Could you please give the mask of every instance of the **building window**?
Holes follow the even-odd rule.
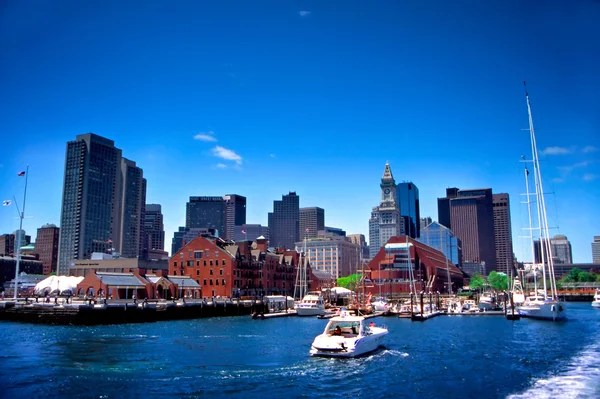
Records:
[[[225,286],[226,284],[226,280],[224,279],[222,279],[222,285]]]
[[[194,258],[197,259],[201,259],[202,257],[202,251],[195,251],[194,254]]]
[[[197,261],[197,262],[196,266],[200,266],[200,261]]]
[[[209,281],[211,287],[213,284],[213,280],[211,279]]]
[[[201,275],[200,274],[200,273],[199,269],[196,270],[197,276]]]
[[[219,256],[219,252],[217,251],[215,251],[215,256],[218,257]]]
[[[223,269],[220,269],[220,275],[223,276]]]
[[[189,251],[189,258],[192,258],[193,256],[193,252],[191,251]]]
[[[219,279],[216,279],[215,282],[218,287],[219,284]]]
[[[175,269],[174,271],[174,275],[177,275],[177,271]]]
[[[207,284],[207,279],[204,279],[203,281],[203,285],[206,286]]]
[[[204,260],[204,266],[207,266],[207,262],[208,261]]]
[[[189,260],[187,263],[188,268],[189,267],[192,267],[194,265],[193,260]]]
[[[180,259],[183,259],[183,252],[180,252]]]
[[[210,260],[210,266],[213,266],[213,260]]]
[[[177,261],[174,261],[174,267],[177,267]]]
[[[222,265],[225,266],[226,265],[226,261],[224,260],[222,260]]]
[[[213,269],[210,269],[210,275],[213,275]]]

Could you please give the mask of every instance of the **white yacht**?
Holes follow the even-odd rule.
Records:
[[[594,299],[591,305],[596,308],[600,308],[600,289],[597,289],[594,296]]]
[[[388,332],[387,328],[382,326],[378,326],[361,316],[349,316],[342,312],[340,316],[336,316],[330,319],[322,334],[318,335],[313,342],[310,351],[310,356],[335,357],[345,357],[347,358],[361,356],[377,349]]]
[[[390,310],[390,306],[388,302],[385,298],[381,297],[377,297],[373,303],[372,304],[373,310],[376,311],[382,311],[384,312]]]
[[[325,308],[324,299],[320,292],[316,291],[309,291],[303,298],[300,302],[296,304],[295,308],[298,316],[317,316],[325,314]]]

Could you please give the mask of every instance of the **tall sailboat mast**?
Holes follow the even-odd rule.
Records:
[[[20,263],[21,253],[21,246],[22,228],[24,216],[26,200],[27,186],[29,173],[28,172],[29,165],[27,165],[25,176],[25,186],[23,200],[23,206],[19,214],[20,223],[19,224],[19,230],[17,236],[17,256],[15,272],[14,289],[14,300],[17,301],[18,295],[18,283]],[[15,200],[15,204],[18,208],[18,206]]]
[[[547,297],[546,268],[547,265],[552,299],[556,299],[556,289],[552,251],[549,239],[549,232],[546,208],[540,167],[539,162],[539,157],[533,123],[530,99],[526,89],[526,97],[528,113],[530,137],[531,141],[533,163],[534,167],[534,177],[536,193],[536,200],[540,237],[541,255],[543,275],[544,296]]]

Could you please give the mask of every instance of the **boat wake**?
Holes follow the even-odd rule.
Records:
[[[580,354],[570,360],[564,372],[552,377],[539,379],[533,383],[532,387],[521,393],[508,396],[508,399],[529,399],[562,398],[566,399],[573,398],[600,398],[600,344],[595,344],[584,348]]]

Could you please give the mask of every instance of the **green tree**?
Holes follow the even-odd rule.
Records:
[[[508,278],[506,274],[504,273],[499,273],[495,271],[491,271],[488,277],[488,281],[490,285],[494,290],[499,291],[507,290],[508,288]]]
[[[355,291],[359,282],[361,279],[361,274],[353,274],[345,277],[341,277],[337,279],[337,284],[338,286],[342,287]]]
[[[579,273],[578,277],[578,281],[581,282],[595,282],[596,278],[596,276],[592,273],[583,271]]]
[[[565,281],[570,282],[576,282],[580,281],[579,278],[579,276],[582,272],[582,270],[578,268],[573,268],[569,273],[565,279]]]
[[[476,273],[472,275],[470,280],[469,287],[472,290],[476,290],[480,289],[484,286],[485,282],[485,281],[484,277],[480,274]]]

